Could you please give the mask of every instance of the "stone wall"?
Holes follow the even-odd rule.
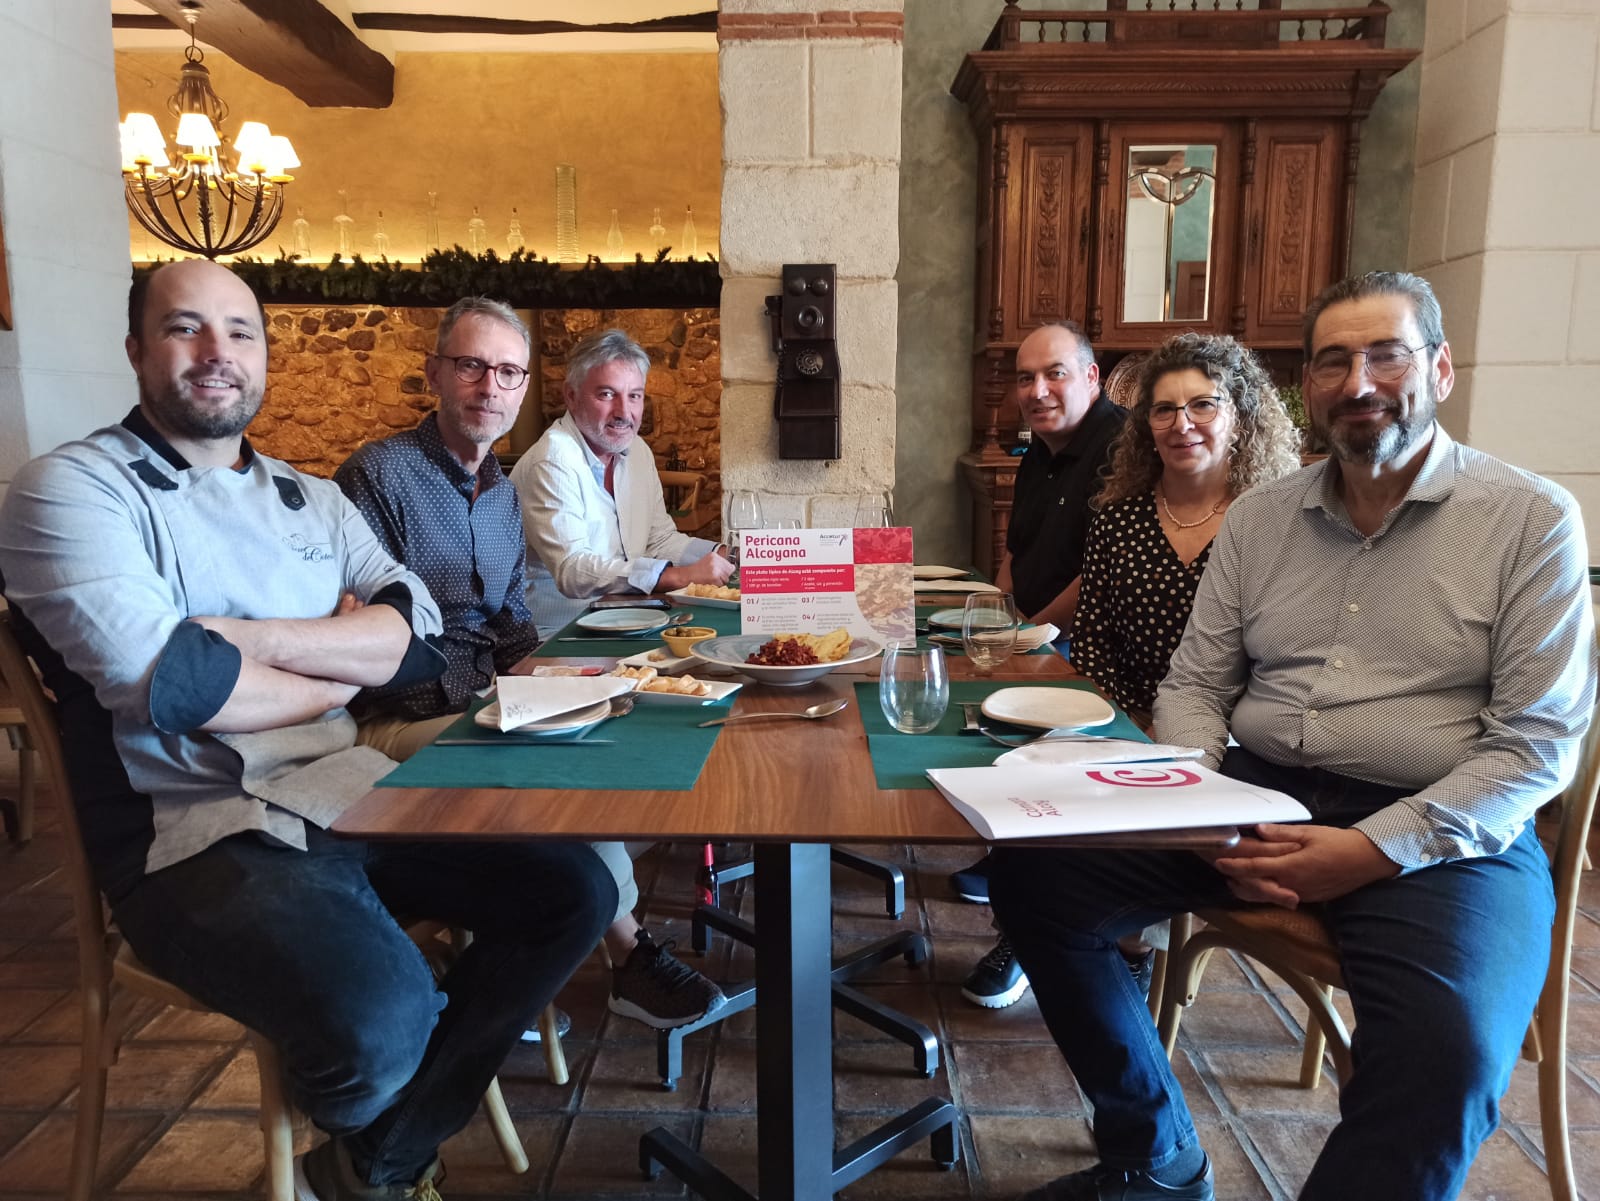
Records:
[[[312,474],[327,477],[360,445],[416,425],[436,406],[423,374],[424,357],[434,347],[441,310],[434,308],[268,305],[269,364],[266,402],[248,432],[257,448]],[[597,329],[614,326],[625,330],[645,348],[651,360],[643,435],[663,470],[675,463],[703,477],[692,528],[712,533],[719,527],[721,458],[720,411],[721,392],[720,323],[717,309],[544,310],[520,312],[536,333],[534,377],[517,427],[495,447],[502,454],[521,452],[563,411],[562,389],[567,353],[578,340]]]

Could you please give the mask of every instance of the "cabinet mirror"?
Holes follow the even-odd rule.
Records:
[[[1206,321],[1215,243],[1214,223],[1217,147],[1203,143],[1129,146],[1125,174],[1126,192],[1124,230],[1122,322]]]

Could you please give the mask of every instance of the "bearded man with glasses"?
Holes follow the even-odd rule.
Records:
[[[1550,871],[1531,818],[1571,780],[1595,700],[1593,630],[1582,519],[1573,497],[1557,485],[1456,443],[1433,419],[1455,379],[1437,301],[1425,280],[1405,273],[1373,273],[1336,284],[1305,315],[1304,400],[1313,425],[1333,449],[1331,459],[1239,495],[1224,515],[1183,636],[1154,702],[1156,740],[1203,748],[1207,767],[1297,797],[1314,815],[1305,825],[1258,825],[1225,853],[1006,849],[996,853],[991,902],[1035,990],[1041,1012],[1092,1106],[1099,1163],[1030,1192],[1026,1201],[1211,1201],[1213,1176],[1179,1086],[1116,947],[1119,937],[1177,913],[1214,906],[1317,905],[1338,946],[1355,1020],[1354,1070],[1339,1092],[1341,1116],[1303,1186],[1301,1201],[1445,1201],[1456,1196],[1497,1114],[1546,972],[1553,907]]]

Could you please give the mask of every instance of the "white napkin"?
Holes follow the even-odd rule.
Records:
[[[500,677],[498,683],[499,729],[505,731],[560,714],[590,706],[633,689],[635,680],[609,676],[591,677],[539,677],[506,675]]]
[[[1017,636],[1014,653],[1024,653],[1032,651],[1047,643],[1052,643],[1061,636],[1059,629],[1051,623],[1019,629]]]
[[[915,592],[920,593],[946,592],[959,593],[995,593],[1001,591],[996,586],[979,581],[942,579],[932,580],[919,578],[915,583]]]
[[[995,759],[995,765],[1034,764],[1099,764],[1186,760],[1195,760],[1204,756],[1202,749],[1168,744],[1152,744],[1120,739],[1099,738],[1064,729],[1050,732],[1033,742],[1002,754]]]

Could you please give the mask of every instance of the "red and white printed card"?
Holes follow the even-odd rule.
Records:
[[[825,633],[843,626],[854,635],[891,643],[913,638],[915,628],[912,530],[908,527],[743,531],[739,550],[742,632],[747,633]]]

